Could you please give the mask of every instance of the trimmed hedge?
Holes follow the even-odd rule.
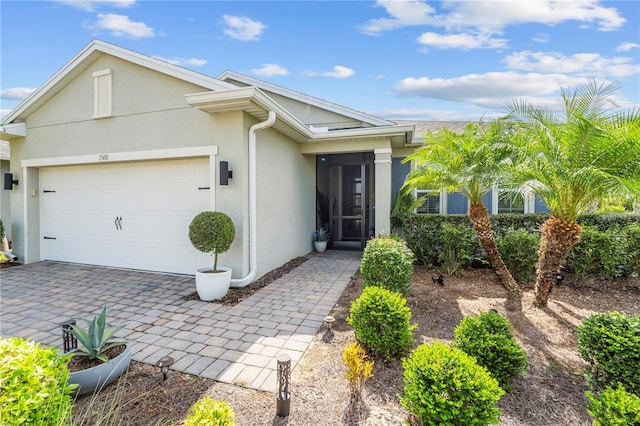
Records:
[[[406,295],[409,293],[413,270],[414,255],[402,240],[394,237],[381,236],[369,240],[363,252],[360,269],[364,286],[377,286]]]
[[[401,396],[400,401],[404,408],[415,415],[423,425],[462,426],[495,424],[499,423],[501,411],[495,406],[504,393],[496,379],[492,377],[486,369],[477,364],[475,358],[438,340],[430,344],[422,344],[415,349],[408,358],[401,360],[404,371],[404,396]]]
[[[637,370],[640,365],[640,316],[615,312],[595,314],[587,318],[577,327],[578,349],[582,358],[590,364],[585,376],[592,390],[598,390],[608,386],[616,386],[619,382],[630,392],[640,396],[640,375]]]
[[[587,390],[586,395],[590,402],[587,408],[589,413],[593,417],[593,426],[619,426],[640,425],[640,397],[626,391],[620,384],[616,390],[608,387],[595,396]]]
[[[406,300],[400,294],[381,287],[372,286],[365,287],[360,297],[351,303],[350,315],[346,318],[346,322],[354,327],[356,340],[364,345],[373,352],[382,356],[385,360],[390,361],[408,350],[413,344],[413,331],[418,325],[410,324],[411,314],[410,308],[406,306]]]

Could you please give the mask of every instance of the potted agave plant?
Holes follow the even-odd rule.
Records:
[[[224,297],[230,288],[232,269],[228,267],[218,266],[218,254],[226,252],[230,247],[235,237],[235,227],[230,217],[223,212],[204,211],[195,216],[189,227],[189,238],[194,247],[204,253],[211,253],[213,257],[213,268],[208,267],[197,269],[195,273],[196,288],[199,298],[204,301],[218,300]]]
[[[76,325],[71,325],[70,333],[76,338],[79,344],[79,348],[72,353],[72,357],[69,362],[69,383],[78,385],[75,391],[76,395],[82,395],[98,391],[112,382],[121,375],[129,366],[131,359],[131,347],[124,341],[110,341],[114,334],[125,325],[106,327],[106,305],[100,315],[91,320],[81,319],[87,326],[86,330]]]
[[[330,239],[330,234],[326,228],[320,228],[313,232],[312,236],[314,247],[317,252],[323,252],[327,249],[327,245]]]

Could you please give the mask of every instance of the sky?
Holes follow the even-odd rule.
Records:
[[[594,80],[620,83],[614,100],[621,108],[640,108],[640,1],[572,1],[530,0],[518,1],[194,1],[101,0],[97,1],[0,1],[0,117],[8,113],[95,38],[214,77],[228,69],[293,90],[387,119],[450,121],[497,117],[506,113],[508,104],[516,99],[551,108],[560,108],[560,91]]]

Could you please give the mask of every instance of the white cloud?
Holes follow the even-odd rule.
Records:
[[[133,0],[85,0],[58,0],[58,2],[73,7],[90,12],[97,10],[101,6],[106,6],[118,8],[128,8],[133,6],[137,2]]]
[[[207,65],[207,61],[203,59],[191,58],[187,58],[189,59],[179,57],[171,59],[165,58],[158,56],[153,56],[156,58],[162,60],[171,64],[182,66],[192,66],[197,67]]]
[[[377,35],[383,32],[408,26],[423,25],[431,25],[436,22],[432,14],[435,10],[423,1],[404,1],[380,0],[375,4],[384,8],[391,17],[375,19],[371,20],[366,24],[360,27],[361,31],[368,35]]]
[[[550,37],[549,34],[545,33],[539,33],[532,37],[532,41],[540,43],[547,43],[550,41]]]
[[[25,99],[34,92],[37,88],[19,87],[15,87],[17,88],[12,88],[0,90],[0,98],[7,100],[17,100],[21,101]]]
[[[418,37],[418,43],[439,49],[467,49],[490,48],[503,48],[508,44],[506,39],[491,38],[489,34],[480,34],[476,35],[470,34],[451,34],[443,35],[431,32],[427,32]]]
[[[637,43],[625,42],[616,47],[616,51],[621,52],[627,52],[633,50],[631,49],[636,49],[640,48],[640,45]]]
[[[258,21],[254,21],[247,17],[228,15],[224,15],[223,18],[225,22],[226,26],[224,33],[232,38],[243,41],[257,41],[267,26]]]
[[[288,70],[284,68],[277,64],[262,64],[264,65],[260,68],[251,69],[251,73],[262,76],[274,76],[287,75],[289,74]]]
[[[141,22],[135,22],[130,20],[128,16],[115,14],[98,14],[96,24],[97,29],[102,29],[110,31],[114,36],[136,38],[149,38],[154,37],[154,29]]]
[[[321,74],[322,76],[335,78],[340,79],[350,77],[354,75],[355,71],[349,68],[339,65],[333,67],[333,71],[329,72],[325,72]]]
[[[557,93],[562,87],[573,86],[587,81],[578,77],[571,77],[560,74],[547,74],[531,73],[523,74],[515,72],[491,72],[483,74],[470,74],[449,79],[424,77],[416,78],[411,77],[403,79],[396,84],[394,88],[397,94],[403,96],[411,96],[440,99],[449,101],[470,102],[483,106],[493,106],[500,105],[511,99],[521,97],[537,97]]]
[[[12,110],[8,109],[0,109],[0,120],[4,119]]]
[[[505,60],[508,68],[525,71],[557,73],[570,73],[584,76],[613,77],[618,78],[640,73],[640,65],[632,63],[634,58],[628,57],[616,57],[608,58],[596,53],[578,53],[570,56],[566,56],[560,53],[554,52],[539,52],[523,51],[511,54]]]

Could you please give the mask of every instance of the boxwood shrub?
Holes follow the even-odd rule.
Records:
[[[603,231],[591,226],[584,226],[582,230],[579,243],[575,245],[567,260],[566,268],[573,271],[579,276],[584,277],[590,276],[605,280],[611,280],[619,277],[623,275],[625,268],[624,266],[626,254],[626,239],[624,234],[619,227],[615,230]]]
[[[638,371],[640,364],[640,315],[626,314],[614,311],[606,313],[594,314],[587,318],[577,327],[578,347],[581,357],[589,363],[589,367],[585,374],[586,379],[592,390],[597,391],[607,386],[616,386],[619,382],[628,391],[640,396],[640,375]]]
[[[496,379],[492,377],[486,369],[477,364],[475,359],[462,351],[439,341],[435,341],[431,344],[421,344],[402,363],[404,371],[404,395],[400,397],[401,403],[406,410],[417,416],[422,425],[477,425],[498,424],[501,412],[495,405],[504,393]]]
[[[595,396],[591,392],[587,391],[586,395],[590,402],[587,408],[588,412],[593,417],[593,426],[619,426],[640,425],[640,397],[626,391],[623,386],[620,385],[615,389],[608,387]]]
[[[365,287],[359,298],[351,303],[350,315],[346,319],[347,323],[354,327],[356,340],[375,353],[381,355],[387,362],[407,351],[413,345],[413,338],[412,331],[416,328],[416,324],[410,324],[411,314],[410,308],[406,306],[406,300],[399,293],[375,286]]]
[[[478,364],[486,368],[494,378],[496,378],[503,389],[509,390],[512,379],[519,374],[525,371],[527,362],[526,353],[514,338],[511,325],[506,317],[492,311],[488,311],[476,316],[466,316],[454,330],[454,339],[452,345],[475,358]]]
[[[0,339],[0,422],[4,425],[65,425],[70,415],[72,404],[71,393],[73,388],[68,383],[68,374],[67,361],[69,357],[60,355],[57,349],[41,347],[39,343],[17,338]]]
[[[379,286],[406,295],[409,293],[413,270],[414,255],[406,245],[404,241],[398,238],[383,236],[369,240],[363,252],[360,269],[364,286]]]

